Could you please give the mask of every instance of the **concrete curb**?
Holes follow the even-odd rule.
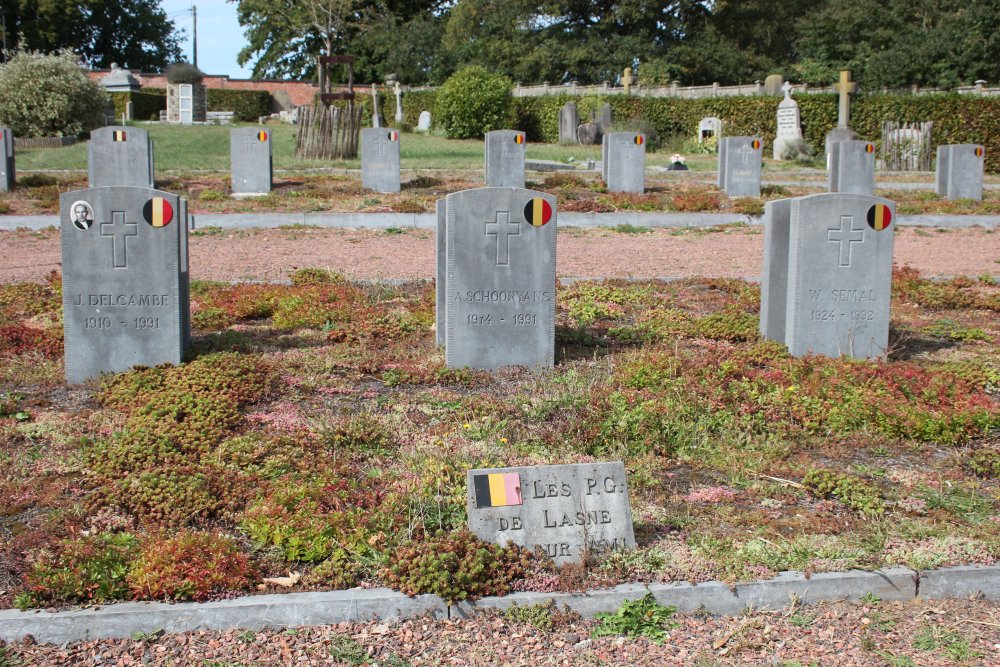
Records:
[[[326,228],[399,229],[436,229],[436,215],[432,213],[264,213],[260,214],[200,214],[191,216],[194,230],[214,227],[229,229],[275,228],[290,226],[304,226]],[[608,228],[623,225],[654,228],[701,228],[735,224],[762,226],[762,218],[730,213],[679,213],[655,212],[582,213],[567,212],[558,214],[560,227],[591,228]],[[990,229],[1000,227],[1000,216],[981,215],[899,215],[896,224],[903,226],[957,228],[982,227]],[[0,231],[11,231],[20,228],[34,230],[59,227],[59,216],[8,216],[0,216]]]
[[[507,596],[485,598],[448,607],[438,596],[424,595],[412,598],[386,588],[251,596],[205,603],[181,603],[135,602],[57,612],[0,610],[0,640],[12,642],[31,634],[37,641],[59,644],[71,641],[129,637],[136,633],[150,633],[161,630],[172,633],[194,630],[255,629],[333,624],[346,621],[384,620],[429,615],[436,618],[468,618],[481,610],[533,605],[552,601],[561,608],[565,605],[589,619],[599,612],[614,612],[625,600],[636,600],[650,592],[660,603],[688,612],[699,610],[722,615],[736,615],[745,609],[776,610],[786,607],[794,600],[806,604],[859,599],[869,593],[883,600],[902,601],[923,598],[965,598],[975,596],[1000,601],[1000,566],[959,566],[920,573],[901,566],[883,570],[822,573],[807,576],[800,572],[784,572],[772,579],[732,585],[720,582],[655,584],[624,584],[613,588],[574,593],[519,592]]]

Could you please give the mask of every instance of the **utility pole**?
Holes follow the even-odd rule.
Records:
[[[193,30],[193,64],[196,68],[198,64],[197,35],[197,16],[196,5],[192,4]]]

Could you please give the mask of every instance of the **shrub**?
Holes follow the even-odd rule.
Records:
[[[181,84],[198,84],[202,82],[204,78],[204,73],[198,68],[190,63],[182,62],[177,62],[167,67],[165,74],[166,78],[169,83],[174,85]]]
[[[23,137],[74,136],[100,125],[108,98],[98,83],[91,81],[69,50],[50,55],[27,52],[18,53],[0,68],[0,88],[5,92],[0,98],[0,125],[9,126],[15,135]]]
[[[984,448],[972,451],[969,455],[966,463],[967,467],[977,475],[988,478],[1000,478],[1000,449],[994,449]]]
[[[436,594],[443,598],[447,604],[493,595],[504,595],[510,591],[511,583],[524,577],[530,566],[532,554],[514,544],[504,547],[484,542],[465,528],[421,542],[416,542],[400,547],[396,552],[393,564],[383,572],[388,584],[409,595]]]
[[[214,88],[207,88],[207,111],[233,111],[236,122],[244,122],[257,123],[260,117],[268,115],[271,109],[271,94],[267,91],[218,89]]]
[[[511,121],[510,112],[513,98],[511,81],[507,77],[491,73],[481,66],[471,66],[461,70],[448,79],[437,94],[435,122],[445,130],[447,137],[456,139],[480,137],[487,132],[504,128]]]
[[[126,578],[129,567],[136,554],[137,544],[135,537],[127,533],[116,534],[99,533],[94,535],[64,541],[55,552],[42,552],[37,558],[25,578],[26,592],[18,597],[17,604],[22,609],[50,603],[64,603],[81,602],[102,603],[126,598],[128,593]]]
[[[203,601],[216,592],[248,589],[257,573],[249,558],[240,552],[238,545],[229,537],[201,532],[182,531],[171,537],[161,536],[146,543],[139,557],[132,565],[127,578],[130,591],[135,598]]]

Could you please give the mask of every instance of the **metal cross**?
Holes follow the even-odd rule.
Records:
[[[851,254],[852,248],[851,244],[864,242],[864,227],[855,227],[854,216],[846,215],[842,215],[840,221],[840,227],[828,228],[828,242],[835,243],[839,243],[839,267],[851,267]]]
[[[127,238],[137,236],[137,223],[126,223],[126,212],[112,212],[112,223],[101,223],[101,237],[113,237],[113,268],[127,268]]]
[[[507,211],[496,211],[495,222],[485,222],[487,228],[486,235],[495,237],[496,241],[496,266],[509,266],[510,254],[510,236],[520,234],[520,222],[510,222],[510,213]]]

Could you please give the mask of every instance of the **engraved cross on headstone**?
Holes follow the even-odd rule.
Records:
[[[842,215],[840,221],[840,227],[828,228],[828,242],[835,243],[839,243],[839,267],[851,267],[851,259],[852,244],[857,243],[863,243],[864,239],[864,227],[855,227],[855,223],[854,216],[846,215]]]
[[[101,237],[113,237],[113,268],[127,268],[127,238],[137,236],[138,225],[134,223],[126,223],[126,212],[112,212],[112,222],[101,223]]]
[[[510,236],[520,234],[520,222],[510,222],[510,213],[507,211],[497,211],[496,214],[495,222],[486,222],[487,230],[485,235],[495,237],[496,241],[496,266],[509,266],[510,254]]]
[[[834,89],[839,95],[838,120],[838,127],[846,129],[849,125],[849,117],[850,95],[857,92],[858,88],[857,83],[851,81],[849,71],[844,70],[840,72],[839,82],[834,85]]]
[[[749,164],[750,156],[755,152],[750,144],[745,144],[737,151],[740,153],[742,162],[745,165]]]
[[[261,143],[256,133],[255,135],[245,137],[242,143],[244,148],[244,154],[249,155],[253,153],[254,148],[257,144]]]
[[[385,136],[381,136],[374,142],[378,149],[378,156],[383,158],[386,154],[386,149],[389,142]]]
[[[513,139],[509,141],[501,141],[501,154],[503,158],[507,158],[512,157],[513,153],[512,145],[514,145],[514,141]]]
[[[634,152],[636,148],[636,144],[634,142],[634,138],[630,139],[625,139],[623,138],[620,143],[620,144],[624,159],[629,160],[633,158]]]

